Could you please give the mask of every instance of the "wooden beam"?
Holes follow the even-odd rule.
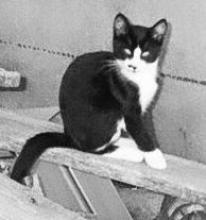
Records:
[[[96,175],[91,174],[65,167],[66,166],[60,166],[57,164],[46,162],[41,160],[36,167],[35,173],[33,176],[33,180],[35,188],[46,195],[47,198],[62,205],[63,207],[78,211],[84,211],[85,215],[84,216],[90,219],[106,220],[111,220],[115,219],[122,220],[133,220],[129,213],[127,209],[121,200],[111,180],[112,179],[102,178]],[[21,109],[15,110],[20,114],[24,116],[28,116],[33,118],[47,121],[52,119],[52,122],[62,124],[61,118],[59,112],[59,108],[54,106],[52,107],[46,107],[25,109]]]
[[[104,177],[109,178],[145,188],[155,192],[167,194],[193,202],[197,202],[206,206],[206,165],[201,164],[194,161],[190,161],[182,158],[170,155],[165,155],[168,163],[168,168],[162,171],[151,169],[143,163],[137,163],[107,158],[101,156],[85,153],[70,149],[54,149],[48,151],[43,154],[42,158],[48,161],[51,161],[60,164],[70,166],[76,169]],[[62,127],[50,122],[41,121],[29,118],[18,116],[12,113],[0,110],[0,148],[6,149],[19,152],[23,144],[27,138],[37,133],[45,131],[62,131]]]
[[[86,220],[79,214],[68,210],[57,204],[52,202],[39,194],[33,191],[29,188],[19,184],[13,181],[7,177],[0,174],[0,219],[5,220],[63,220]]]

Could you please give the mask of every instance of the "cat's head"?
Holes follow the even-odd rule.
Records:
[[[113,51],[115,56],[128,71],[134,72],[141,71],[147,66],[151,64],[157,63],[159,58],[164,38],[166,34],[168,29],[168,25],[165,19],[160,20],[151,27],[146,27],[134,25],[130,22],[128,18],[123,15],[124,14],[119,13],[115,18],[113,28],[114,33],[113,34]]]

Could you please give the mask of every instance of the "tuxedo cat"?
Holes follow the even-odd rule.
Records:
[[[59,133],[51,132],[38,134],[27,141],[16,162],[12,171],[11,178],[20,182],[29,172],[35,162],[38,158],[46,149],[57,146],[73,148],[86,152],[101,154],[113,157],[118,157],[139,162],[144,159],[148,165],[154,168],[161,169],[166,168],[166,162],[162,152],[157,147],[147,130],[144,121],[144,115],[153,99],[158,89],[157,79],[159,66],[158,65],[163,41],[167,31],[167,22],[164,18],[151,27],[146,27],[134,25],[124,15],[119,13],[114,19],[113,30],[113,52],[109,52],[103,51],[85,54],[78,57],[71,63],[63,77],[60,89],[59,101],[61,114],[64,127],[64,133]],[[129,156],[127,153],[118,153],[122,149],[116,145],[121,135],[122,130],[126,131],[136,144],[137,153]]]

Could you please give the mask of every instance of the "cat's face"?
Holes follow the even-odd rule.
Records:
[[[135,72],[135,73],[144,71],[149,68],[153,68],[157,63],[160,55],[161,49],[162,44],[167,31],[167,20],[163,19],[159,21],[153,26],[148,28],[148,27],[133,25],[130,22],[123,14],[118,14],[114,20],[114,24],[113,29],[114,27],[113,46],[114,54],[120,64],[122,68],[128,72]]]

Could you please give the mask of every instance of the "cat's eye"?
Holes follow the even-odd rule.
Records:
[[[131,55],[132,53],[130,49],[126,48],[125,50],[124,48],[124,52],[128,55]]]
[[[150,55],[149,51],[146,51],[142,53],[142,57],[148,57]]]

